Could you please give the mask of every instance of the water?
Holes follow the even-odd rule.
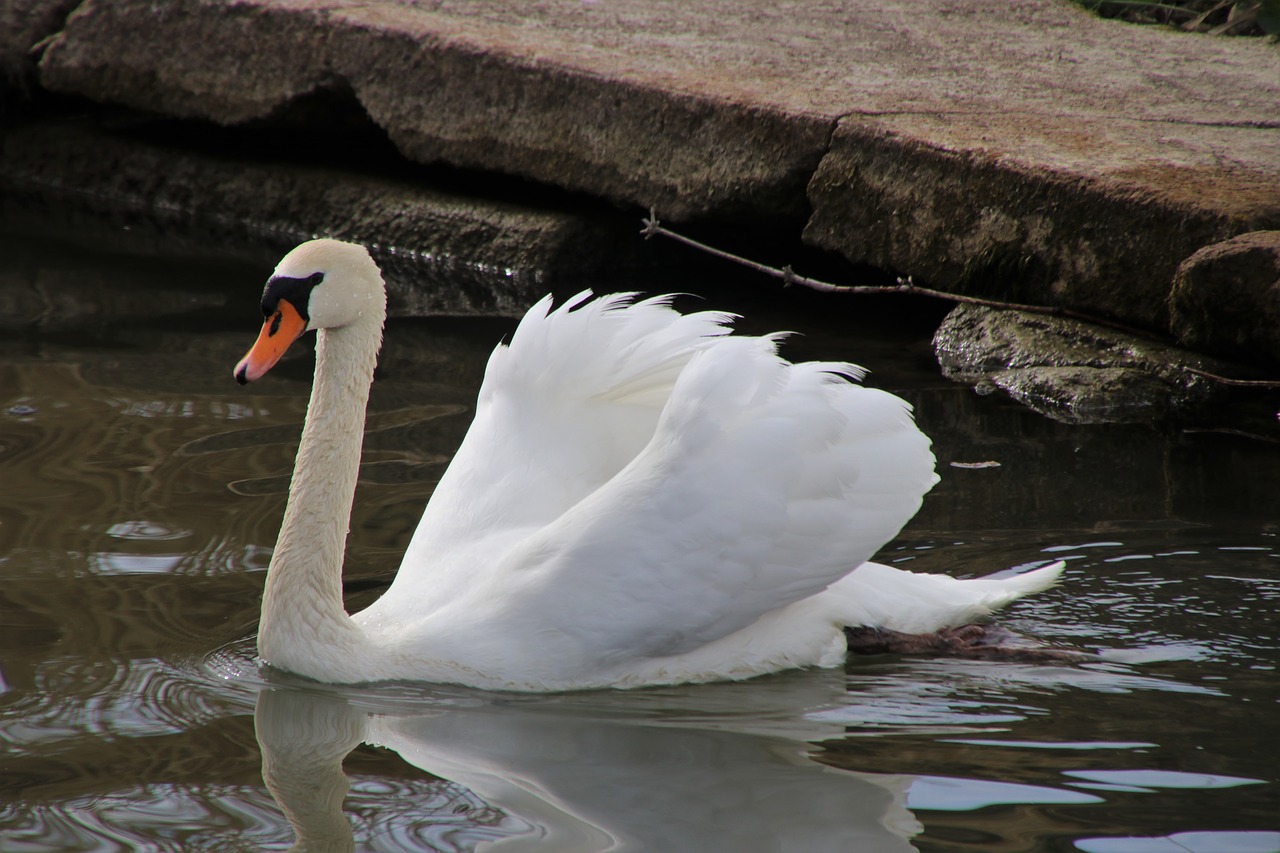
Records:
[[[886,304],[791,293],[768,303],[728,276],[709,304],[749,314],[748,329],[795,328],[790,355],[857,360],[874,370],[870,381],[909,397],[935,442],[944,481],[882,558],[900,565],[967,575],[1067,559],[1064,585],[1011,608],[1001,620],[1014,629],[1101,652],[1098,660],[1074,665],[871,657],[851,660],[844,670],[789,673],[739,684],[535,697],[416,685],[332,689],[257,670],[252,653],[259,592],[281,514],[310,374],[305,351],[247,390],[234,385],[229,371],[254,337],[262,265],[109,254],[27,239],[4,242],[0,297],[0,850],[284,850],[300,838],[313,850],[1028,851],[1255,853],[1280,850],[1280,618],[1279,443],[1228,432],[1060,425],[938,378],[927,351],[928,324]],[[488,351],[512,325],[501,320],[393,320],[374,394],[347,567],[353,609],[376,598],[465,425]]]

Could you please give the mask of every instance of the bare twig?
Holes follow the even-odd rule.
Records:
[[[784,286],[799,285],[822,292],[858,295],[889,294],[905,294],[938,298],[955,302],[1073,319],[1109,328],[1151,340],[1165,342],[1163,338],[1148,331],[1131,327],[1117,322],[1061,307],[1014,303],[941,291],[915,285],[910,276],[898,278],[895,286],[870,286],[838,285],[796,274],[790,266],[775,268],[708,245],[668,229],[660,224],[655,210],[651,207],[649,217],[642,220],[644,226],[641,233],[645,239],[662,236],[711,255],[740,265],[783,281]],[[1231,379],[1184,365],[1182,369],[1225,385],[1264,388],[1280,388],[1280,381]]]
[[[1207,35],[1220,35],[1229,33],[1234,30],[1243,29],[1256,21],[1258,13],[1260,7],[1255,7],[1238,15],[1235,14],[1236,6],[1226,22],[1207,31]]]
[[[1184,365],[1183,370],[1212,380],[1227,385],[1241,387],[1272,388],[1280,388],[1280,380],[1245,380],[1228,378],[1203,370]]]
[[[720,258],[783,281],[785,286],[796,284],[823,292],[857,295],[898,294],[932,297],[955,302],[1080,320],[1149,339],[1160,340],[1158,336],[1148,331],[1062,307],[1016,303],[937,290],[916,285],[910,276],[898,278],[896,286],[838,285],[796,274],[789,266],[778,269],[705,244],[670,230],[660,224],[655,211],[651,207],[649,218],[642,220],[644,227],[641,232],[645,239],[662,236]]]
[[[1099,0],[1088,7],[1093,11],[1097,12],[1101,6],[1127,7],[1164,13],[1172,15],[1194,16],[1198,13],[1189,9],[1174,5],[1143,0]],[[1235,0],[1226,0],[1227,4]]]
[[[1236,0],[1223,0],[1206,11],[1196,16],[1182,25],[1183,29],[1189,32],[1198,30],[1205,22],[1210,17],[1219,11],[1231,5]]]

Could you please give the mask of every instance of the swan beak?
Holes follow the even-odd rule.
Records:
[[[276,364],[290,345],[306,331],[307,322],[289,301],[281,299],[275,312],[266,319],[256,342],[235,367],[234,374],[236,381],[243,385],[260,378]]]

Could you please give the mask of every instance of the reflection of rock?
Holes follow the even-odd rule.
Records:
[[[224,294],[200,290],[187,281],[177,288],[172,280],[161,280],[155,269],[140,261],[127,277],[74,258],[68,259],[43,257],[31,264],[26,257],[14,258],[14,250],[22,251],[15,240],[5,240],[7,266],[0,270],[0,330],[15,331],[71,332],[97,334],[126,325],[185,315],[200,316],[219,310],[228,300]]]
[[[1210,245],[1194,253],[1181,264],[1176,274],[1170,299],[1171,323],[1175,334],[1183,344],[1249,360],[1280,364],[1280,231],[1259,231],[1244,234],[1227,241]]]
[[[1054,419],[1074,423],[1154,421],[1176,413],[1186,414],[1203,407],[1213,398],[1214,384],[1184,369],[1188,367],[1230,374],[1232,369],[1164,344],[1070,319],[961,304],[944,320],[934,337],[935,350],[944,374],[953,379],[998,387],[1020,402]]]
[[[351,850],[351,834],[342,811],[343,757],[363,740],[391,749],[411,765],[470,789],[468,821],[458,824],[458,812],[440,818],[452,824],[455,849],[578,851],[613,850],[869,850],[903,853],[914,849],[907,838],[920,828],[904,804],[911,777],[834,771],[809,759],[805,739],[827,737],[842,729],[809,717],[816,695],[830,703],[844,694],[840,673],[817,672],[741,685],[714,685],[685,690],[511,698],[459,693],[392,706],[369,695],[319,689],[270,689],[261,693],[256,718],[266,780],[299,835],[299,850]],[[384,838],[427,833],[437,817],[416,809],[412,801],[384,806],[375,830]]]

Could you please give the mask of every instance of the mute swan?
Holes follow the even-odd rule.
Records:
[[[317,330],[315,377],[281,531],[267,574],[257,644],[264,662],[327,683],[418,680],[500,689],[543,691],[741,679],[793,667],[837,665],[846,653],[845,625],[918,633],[960,625],[1056,581],[1061,563],[1005,579],[964,580],[906,572],[866,561],[912,517],[936,479],[930,444],[899,397],[852,383],[862,369],[843,363],[789,363],[776,354],[777,337],[731,336],[723,312],[677,313],[665,297],[637,301],[629,294],[595,298],[584,292],[554,310],[548,296],[536,304],[489,360],[472,425],[425,510],[392,585],[375,604],[349,617],[342,602],[342,562],[360,459],[365,412],[385,317],[385,288],[379,269],[363,246],[317,239],[289,251],[265,285],[261,336],[233,371],[240,384],[261,378],[304,331]]]

